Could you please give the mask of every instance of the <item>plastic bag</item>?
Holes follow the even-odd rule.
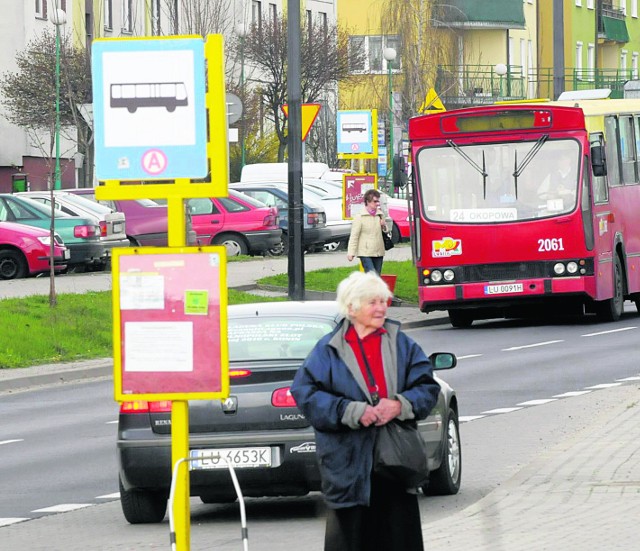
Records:
[[[379,427],[374,448],[374,455],[373,470],[376,474],[395,481],[405,488],[417,488],[428,479],[428,469],[427,456],[425,444],[419,432],[415,423],[398,421],[396,420]]]

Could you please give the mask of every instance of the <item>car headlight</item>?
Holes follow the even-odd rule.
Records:
[[[50,246],[51,242],[50,236],[42,236],[37,238],[42,244]]]
[[[564,264],[560,263],[556,263],[553,268],[555,274],[557,275],[561,275],[565,273],[565,268]]]
[[[578,269],[578,264],[575,262],[569,262],[567,265],[567,272],[571,274],[573,274],[577,273]]]
[[[431,280],[435,283],[439,283],[441,280],[442,282],[442,273],[438,270],[433,270],[431,274]]]
[[[446,271],[445,269],[443,276],[445,281],[450,282],[454,280],[455,275],[453,271],[454,270],[448,269]]]

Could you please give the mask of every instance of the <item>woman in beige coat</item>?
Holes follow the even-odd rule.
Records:
[[[364,207],[362,211],[354,216],[349,240],[347,257],[350,262],[357,256],[360,260],[365,272],[374,271],[380,276],[382,269],[383,259],[385,252],[382,231],[388,232],[383,212],[380,207],[380,192],[375,189],[368,189],[364,195]]]

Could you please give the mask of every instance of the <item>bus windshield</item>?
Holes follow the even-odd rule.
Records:
[[[572,139],[547,140],[546,136],[536,140],[505,143],[462,144],[449,141],[447,145],[421,149],[417,155],[416,162],[426,218],[432,221],[476,224],[535,219],[566,214],[574,210],[576,206],[580,160],[580,148],[578,142]]]

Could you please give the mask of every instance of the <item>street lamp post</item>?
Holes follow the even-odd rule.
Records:
[[[54,24],[56,29],[55,44],[55,53],[56,57],[55,66],[56,93],[55,104],[55,111],[56,115],[55,126],[55,146],[56,152],[54,189],[61,189],[60,151],[60,27],[66,23],[66,13],[61,9],[56,8],[52,13],[50,20]]]
[[[245,36],[246,38],[248,30],[244,23],[239,23],[236,29],[236,32],[240,41],[240,61],[241,65],[240,78],[240,87],[242,106],[241,137],[240,135],[241,143],[241,171],[245,164],[246,151],[245,144],[245,134],[246,130],[245,125],[246,102],[245,91],[245,83],[244,48]]]
[[[395,49],[390,47],[386,47],[383,52],[383,56],[387,63],[388,75],[389,101],[389,121],[390,129],[389,133],[388,156],[387,179],[393,186],[393,166],[394,144],[394,122],[393,99],[392,74],[392,66],[393,62],[396,58],[397,53]]]
[[[500,88],[499,97],[504,97],[503,86],[503,78],[507,73],[508,70],[506,65],[502,63],[499,63],[495,65],[494,70],[499,77],[500,79]]]

